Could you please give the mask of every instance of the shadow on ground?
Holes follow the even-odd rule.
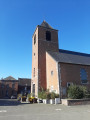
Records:
[[[23,105],[18,101],[16,100],[18,99],[0,99],[0,106],[14,106]]]

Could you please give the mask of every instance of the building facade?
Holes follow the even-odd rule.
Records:
[[[17,94],[21,94],[24,95],[24,93],[29,94],[31,93],[31,79],[27,78],[18,78],[18,80],[17,80],[11,76],[7,77],[3,79],[0,80],[0,99],[5,98],[11,98],[11,96],[13,96],[17,97]]]
[[[0,80],[0,98],[11,98],[11,96],[17,96],[18,88],[18,80],[17,80],[11,76],[8,77]]]
[[[46,22],[44,21],[42,24],[37,26],[32,38],[33,39],[32,46],[33,46],[32,49],[33,47],[32,54],[32,80],[31,85],[32,83],[31,87],[32,85],[31,91],[36,95],[38,95],[38,90],[40,90],[42,88],[46,89],[47,88],[46,77],[46,51],[49,50],[54,51],[58,51],[58,31],[54,29],[49,25],[47,23],[47,27],[45,27]],[[53,35],[51,36],[50,37],[50,32]],[[51,40],[52,38],[52,42]]]
[[[32,93],[31,92],[31,79],[27,78],[18,78],[18,93],[23,95],[25,92],[28,94]]]
[[[90,55],[82,53],[78,53],[70,51],[64,50],[59,50],[58,54],[57,52],[52,52],[50,51],[46,53],[46,60],[47,58],[46,68],[47,74],[46,72],[47,78],[47,89],[49,89],[51,91],[55,91],[55,92],[60,94],[61,98],[63,98],[67,96],[67,90],[70,85],[81,85],[86,86],[89,90],[90,88]]]
[[[66,97],[67,90],[68,86],[73,85],[71,84],[83,85],[88,87],[89,89],[90,87],[90,55],[88,54],[81,53],[70,51],[59,49],[58,40],[58,30],[52,28],[47,22],[43,21],[43,23],[42,24],[37,26],[32,38],[32,72],[31,87],[31,91],[37,98],[38,96],[38,92],[41,88],[45,89],[49,89],[49,91],[54,91],[55,93],[59,93],[61,97]]]

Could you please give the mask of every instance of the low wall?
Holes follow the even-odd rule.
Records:
[[[61,102],[61,104],[69,106],[78,105],[86,105],[90,104],[90,99],[62,99]]]

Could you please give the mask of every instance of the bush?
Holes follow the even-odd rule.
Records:
[[[45,91],[44,89],[40,89],[42,90],[38,93],[38,98],[45,99],[50,99],[51,97],[51,92],[50,94],[49,90],[47,90]]]
[[[41,97],[42,99],[46,99],[47,97],[47,96],[46,92],[43,92]]]
[[[51,92],[51,99],[55,99],[56,94],[53,92]]]
[[[39,90],[38,97],[38,98],[45,99],[46,99],[46,91],[44,91],[43,88],[40,92]]]
[[[38,98],[45,99],[54,99],[59,97],[59,94],[57,94],[53,92],[49,92],[49,90],[46,90],[46,91],[42,89],[38,94]]]
[[[47,99],[51,99],[51,93],[49,91],[47,94],[46,92],[46,97]]]
[[[74,99],[80,99],[84,98],[87,92],[87,90],[85,86],[81,86],[73,85],[69,87],[68,90],[68,97]]]
[[[90,94],[87,93],[85,96],[86,98],[90,98]]]
[[[55,98],[59,98],[59,94],[55,94]]]

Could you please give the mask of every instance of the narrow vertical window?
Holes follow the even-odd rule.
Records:
[[[51,75],[53,76],[53,71],[51,71]]]
[[[81,68],[80,71],[81,82],[84,84],[85,83],[87,83],[87,73],[85,69],[83,68]]]
[[[46,31],[46,39],[47,41],[51,41],[51,32],[50,31]]]
[[[34,40],[34,46],[36,43],[36,35],[35,33]]]
[[[13,82],[12,87],[13,90],[15,88],[15,84]]]
[[[34,78],[35,76],[35,67],[34,69]]]
[[[7,90],[9,88],[9,84],[7,84],[6,86]]]

